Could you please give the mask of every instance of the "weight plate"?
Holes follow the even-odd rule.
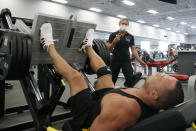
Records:
[[[9,64],[10,68],[7,75],[6,80],[12,80],[14,78],[16,71],[15,73],[16,58],[17,54],[16,45],[16,37],[15,33],[11,32],[9,32],[11,40],[11,42],[9,44],[11,59],[11,63]]]
[[[110,64],[110,60],[111,62],[110,57],[110,52],[107,46],[106,47],[106,43],[102,40],[98,39],[96,39],[96,41],[100,47],[101,51],[100,50],[101,56],[107,66],[111,65]]]
[[[21,77],[19,77],[20,75],[20,73],[22,69],[21,66],[23,63],[22,58],[21,60],[22,56],[22,43],[21,34],[17,34],[17,44],[16,42],[17,48],[17,61],[16,65],[17,71],[16,70],[17,74],[16,72],[17,76],[17,79]]]
[[[97,39],[95,39],[94,42],[98,49],[98,55],[104,60],[105,60],[104,55],[104,53],[101,45]]]
[[[101,57],[106,64],[107,65],[109,66],[110,64],[110,54],[105,42],[99,39],[94,39],[93,42],[93,48],[96,53]],[[86,60],[86,62],[84,68],[85,73],[90,75],[93,74],[94,74],[94,73],[90,66],[90,61],[88,57]]]
[[[102,42],[104,41],[98,40],[97,41],[99,44],[102,50],[103,56],[105,63],[108,61],[106,61],[107,59],[107,52],[105,51],[107,51],[104,44],[106,44]]]
[[[32,54],[31,45],[31,41],[30,36],[28,36],[25,34],[20,33],[11,31],[5,31],[5,36],[3,36],[4,39],[2,43],[0,38],[0,53],[8,53],[8,55],[4,56],[0,56],[0,80],[18,80],[24,77],[28,70],[30,65],[31,59],[31,52]],[[0,37],[1,39],[2,37],[2,36]]]
[[[3,35],[4,36],[3,34],[4,33],[0,31],[0,48],[2,48],[4,40],[4,39]]]
[[[22,45],[21,34],[20,33],[16,33],[16,45],[17,51],[16,62],[14,72],[15,70],[15,75],[13,75],[12,80],[18,80],[20,78],[21,70],[24,70],[21,68],[21,64],[23,64],[23,62],[21,58],[22,58]]]
[[[0,52],[3,53],[9,54],[10,52],[9,44],[10,40],[10,35],[7,31],[3,30],[0,30]]]
[[[21,57],[20,62],[18,66],[17,80],[18,79],[22,79],[24,77],[25,71],[24,72],[25,67],[25,63],[27,54],[27,52],[26,48],[27,50],[26,41],[24,34],[20,34],[20,38],[19,36],[18,40],[20,43],[21,44],[17,46],[20,47],[21,51]]]
[[[105,43],[102,43],[104,42],[98,39],[97,40],[97,41],[99,44],[101,48],[101,50],[103,54],[103,59],[106,65],[108,64],[106,64],[107,62],[107,51],[105,47]]]
[[[97,46],[99,50],[99,54],[101,58],[105,61],[104,49],[102,47],[101,43],[97,40],[96,39]]]
[[[5,56],[1,56],[0,59],[0,80],[5,80],[7,76],[10,69],[11,59],[12,59],[10,47],[11,44],[9,43],[11,43],[10,34],[6,32],[4,32],[1,37],[3,38],[3,44],[2,44],[0,49],[1,51],[1,53],[7,53],[7,55]]]
[[[27,47],[28,49],[27,44],[27,40],[25,35],[22,39],[22,44],[23,54],[23,58],[21,67],[22,67],[21,73],[21,77],[24,77],[26,72],[25,69],[27,65],[28,52],[26,51],[28,51]]]
[[[29,36],[27,39],[27,59],[26,70],[25,68],[26,72],[25,75],[28,73],[31,62],[32,52],[32,40]]]
[[[9,63],[11,63],[11,55],[8,55],[4,57],[0,57],[0,80],[5,80],[7,76],[9,69]]]
[[[11,34],[11,41],[10,45],[11,49],[11,55],[12,57],[11,62],[10,69],[8,73],[8,75],[6,79],[7,80],[14,80],[15,76],[17,75],[16,72],[17,69],[16,68],[17,55],[17,51],[16,42],[17,41],[16,37],[16,33],[10,32]]]
[[[103,40],[97,39],[97,40],[102,47],[103,52],[104,56],[104,61],[107,66],[110,66],[110,61],[111,63],[110,56],[110,52],[106,44]]]

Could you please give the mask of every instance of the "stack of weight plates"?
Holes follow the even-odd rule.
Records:
[[[25,77],[27,74],[30,66],[32,50],[31,45],[32,47],[32,40],[30,36],[29,35],[13,31],[0,29],[0,34],[0,80],[19,80]]]

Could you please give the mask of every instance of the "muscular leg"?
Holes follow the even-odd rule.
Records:
[[[86,52],[90,60],[90,63],[91,67],[95,73],[97,73],[98,69],[102,67],[106,66],[104,62],[96,53],[91,46],[86,46]],[[104,76],[99,78],[96,86],[96,90],[99,90],[105,88],[114,88],[114,85],[112,81],[112,77],[110,75],[106,75]]]
[[[41,26],[40,31],[40,43],[43,49],[46,50],[49,54],[55,66],[58,71],[64,78],[68,80],[70,88],[70,92],[71,96],[72,96],[85,89],[88,88],[88,87],[84,79],[80,74],[80,73],[71,67],[58,53],[55,48],[53,41],[53,36],[52,25],[49,23],[45,23]]]
[[[52,44],[48,50],[48,52],[55,66],[58,71],[68,82],[69,83],[71,96],[72,96],[85,89],[88,88],[88,87],[85,80],[84,79],[79,72],[71,67],[57,52],[54,46],[54,44]]]

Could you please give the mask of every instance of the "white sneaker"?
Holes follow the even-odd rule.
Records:
[[[45,49],[47,46],[47,52],[48,50],[49,45],[54,44],[53,41],[54,43],[53,36],[52,27],[50,23],[45,23],[41,26],[40,31],[40,42],[43,49]]]
[[[94,29],[89,29],[87,32],[82,44],[80,46],[80,52],[81,50],[85,52],[86,52],[85,49],[86,46],[92,46],[93,45],[94,35]]]

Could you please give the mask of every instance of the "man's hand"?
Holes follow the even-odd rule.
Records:
[[[52,42],[54,42],[53,37],[52,27],[50,23],[45,23],[41,26],[40,31],[40,42],[43,49],[48,51],[49,46],[55,43]]]
[[[114,45],[115,44],[119,41],[120,41],[120,39],[121,35],[119,34],[117,34],[113,41]]]
[[[146,68],[146,63],[143,61],[141,61],[140,64],[145,70]]]

